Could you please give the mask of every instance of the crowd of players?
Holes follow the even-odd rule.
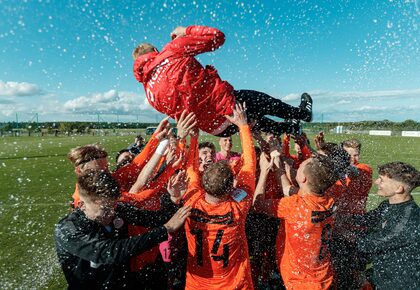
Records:
[[[148,142],[140,144],[136,156],[131,150],[118,152],[116,170],[109,171],[106,151],[97,145],[88,145],[75,148],[69,153],[69,158],[74,165],[77,178],[76,190],[73,196],[74,211],[59,222],[55,233],[58,256],[70,289],[117,289],[121,288],[152,289],[281,289],[356,289],[374,287],[381,289],[415,289],[419,287],[420,262],[419,241],[420,212],[410,193],[419,183],[420,173],[410,165],[398,161],[379,166],[378,195],[388,198],[376,209],[366,213],[366,203],[372,183],[372,170],[367,164],[358,163],[361,145],[357,140],[347,140],[339,144],[325,142],[323,134],[315,138],[315,149],[311,148],[305,134],[280,137],[270,134],[253,133],[259,145],[255,147],[244,109],[240,105],[235,108],[231,121],[238,126],[243,153],[232,152],[232,137],[220,138],[220,152],[216,153],[216,146],[207,140],[199,143],[194,114],[183,114],[177,124],[177,136],[173,136],[167,119],[163,120]],[[292,155],[288,149],[293,138],[297,155]],[[371,269],[367,271],[365,266],[373,262]],[[127,151],[130,156],[121,158]]]
[[[236,90],[227,82],[222,80],[213,67],[204,67],[193,57],[200,53],[217,49],[224,43],[224,34],[217,29],[203,26],[176,27],[171,34],[171,41],[160,52],[151,44],[140,44],[133,52],[135,78],[144,85],[147,99],[154,108],[176,120],[176,134],[172,134],[168,118],[163,119],[147,143],[140,136],[134,144],[118,153],[115,170],[109,171],[106,151],[98,145],[87,145],[72,149],[68,157],[74,165],[77,181],[72,203],[73,211],[57,224],[55,232],[57,255],[70,289],[420,289],[420,210],[410,194],[420,184],[420,173],[411,164],[393,162],[378,166],[377,195],[387,198],[374,210],[366,212],[367,198],[372,185],[372,170],[369,165],[358,163],[362,143],[353,139],[338,144],[325,141],[323,134],[316,136],[313,149],[300,129],[300,121],[312,121],[312,98],[304,92],[299,107],[293,107],[263,93],[249,90]],[[220,152],[216,153],[215,145],[207,140],[198,141],[200,130],[219,137]],[[231,135],[239,132],[242,152],[233,152]],[[276,122],[266,116],[282,117],[285,122]],[[293,141],[297,155],[291,154],[289,146]]]

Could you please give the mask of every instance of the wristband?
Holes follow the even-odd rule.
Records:
[[[156,149],[155,153],[156,153],[160,155],[164,155],[163,154],[167,147],[169,143],[169,140],[167,139],[162,139],[164,140],[160,141],[158,147]]]

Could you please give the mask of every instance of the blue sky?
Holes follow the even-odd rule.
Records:
[[[196,24],[217,27],[226,34],[226,42],[218,51],[198,56],[201,63],[214,65],[223,79],[227,80],[237,89],[252,89],[266,92],[296,106],[302,92],[309,92],[314,98],[315,121],[334,121],[387,120],[400,121],[407,119],[420,120],[420,10],[418,0],[388,1],[173,1],[0,1],[0,121],[23,121],[32,120],[37,112],[40,121],[81,120],[97,120],[98,116],[105,121],[155,121],[161,117],[146,103],[143,87],[133,78],[131,52],[137,43],[148,41],[160,48],[168,41],[170,32],[178,25],[186,26]]]

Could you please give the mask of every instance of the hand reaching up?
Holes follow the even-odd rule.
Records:
[[[263,152],[262,154],[261,152],[259,164],[261,172],[263,172],[267,173],[273,168],[274,162],[274,158],[270,158],[270,156],[266,154]]]
[[[175,203],[179,203],[187,187],[187,178],[186,174],[184,170],[182,170],[177,173],[173,175],[169,178],[167,186],[167,190],[171,197],[171,200]]]
[[[170,34],[171,39],[173,40],[177,38],[178,37],[185,36],[186,34],[186,27],[180,26],[179,26],[175,28]]]
[[[325,142],[325,139],[324,132],[321,131],[318,135],[317,134],[314,140],[315,146],[317,150],[321,150],[320,149]]]
[[[167,230],[169,234],[170,233],[177,231],[180,227],[181,228],[184,223],[186,219],[190,214],[191,210],[191,206],[185,206],[180,208],[164,226]]]
[[[154,133],[156,138],[159,140],[166,138],[170,131],[169,117],[166,117],[160,122]]]
[[[244,102],[243,104],[237,103],[234,108],[233,111],[233,116],[225,115],[226,118],[232,123],[239,127],[239,126],[246,125],[247,123],[246,109],[246,105]]]
[[[177,135],[180,139],[184,139],[189,133],[197,124],[197,121],[194,113],[192,112],[188,114],[186,110],[184,110],[179,118],[180,119],[176,119],[177,125]]]

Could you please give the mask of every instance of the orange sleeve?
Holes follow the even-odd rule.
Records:
[[[120,201],[130,203],[138,207],[141,207],[144,202],[158,196],[162,195],[165,191],[162,190],[162,188],[153,188],[149,189],[146,189],[141,191],[137,193],[122,192],[121,194]]]
[[[186,151],[186,142],[184,138],[183,140],[179,141],[177,145],[178,145],[178,148],[182,151]]]
[[[122,195],[123,199],[121,200],[131,202],[129,201],[134,201],[138,203],[144,202],[144,201],[152,198],[160,194],[162,194],[162,190],[165,186],[170,177],[173,175],[178,168],[174,168],[170,163],[159,176],[154,180],[145,186],[140,192],[136,193],[123,193]],[[183,151],[182,147],[179,151]]]
[[[165,186],[170,177],[177,171],[175,170],[181,169],[178,167],[174,167],[173,164],[167,164],[163,172],[154,180],[147,185],[146,184],[146,188],[150,189],[159,188],[159,189]],[[185,147],[181,148],[180,147],[178,142],[177,146],[177,150],[180,154],[184,151]],[[166,158],[162,158],[162,164],[165,159]]]
[[[150,159],[159,144],[159,140],[155,137],[154,133],[145,147],[134,159],[129,165],[122,167],[113,173],[113,177],[120,183],[121,191],[128,191],[137,179],[138,175],[145,165]]]
[[[249,125],[243,125],[239,127],[242,147],[243,157],[243,163],[242,167],[237,176],[237,186],[235,187],[245,190],[247,194],[243,201],[250,206],[252,202],[255,189],[256,161],[256,157],[255,150],[252,138],[252,134]]]
[[[196,138],[191,138],[190,141],[190,147],[188,153],[187,166],[186,170],[187,176],[189,179],[189,187],[193,186],[194,187],[201,187],[200,185],[200,181],[198,173],[199,169],[198,162],[198,139]]]
[[[141,192],[134,193],[122,192],[122,201],[140,203],[159,195],[166,191],[162,190],[166,185],[170,177],[174,174],[177,169],[170,164],[169,164],[159,176],[154,180],[142,188]]]
[[[154,176],[158,173],[160,168],[161,168],[163,164],[166,160],[166,156],[164,155],[160,158],[159,162],[155,168],[153,175]]]
[[[302,154],[302,161],[301,159],[302,163],[304,160],[308,159],[312,156],[312,152],[311,151],[306,144],[301,150]]]
[[[77,183],[76,182],[75,189],[75,190],[72,196],[73,202],[72,200],[71,204],[73,208],[77,208],[80,200],[80,196],[79,196]]]
[[[139,167],[143,168],[144,166],[149,160],[155,151],[158,145],[159,145],[159,141],[156,137],[157,133],[154,133],[151,137],[146,145],[140,153],[135,157],[131,163],[135,164]]]
[[[284,137],[282,145],[282,155],[288,157],[290,157],[290,135],[285,134]]]
[[[362,184],[364,187],[362,190],[362,191],[367,193],[368,194],[372,186],[373,181],[372,178],[372,168],[369,166],[365,164],[362,164],[364,165],[360,167],[362,181],[363,180]]]
[[[183,197],[184,201],[189,199],[197,193],[201,188],[201,183],[199,174],[198,155],[198,139],[191,136],[190,141],[190,146],[188,152],[186,172],[188,180],[189,180],[187,190]]]
[[[229,162],[230,169],[231,169],[235,177],[238,173],[239,173],[241,168],[242,168],[243,162],[243,156],[241,156],[241,159],[232,161],[233,162]]]

